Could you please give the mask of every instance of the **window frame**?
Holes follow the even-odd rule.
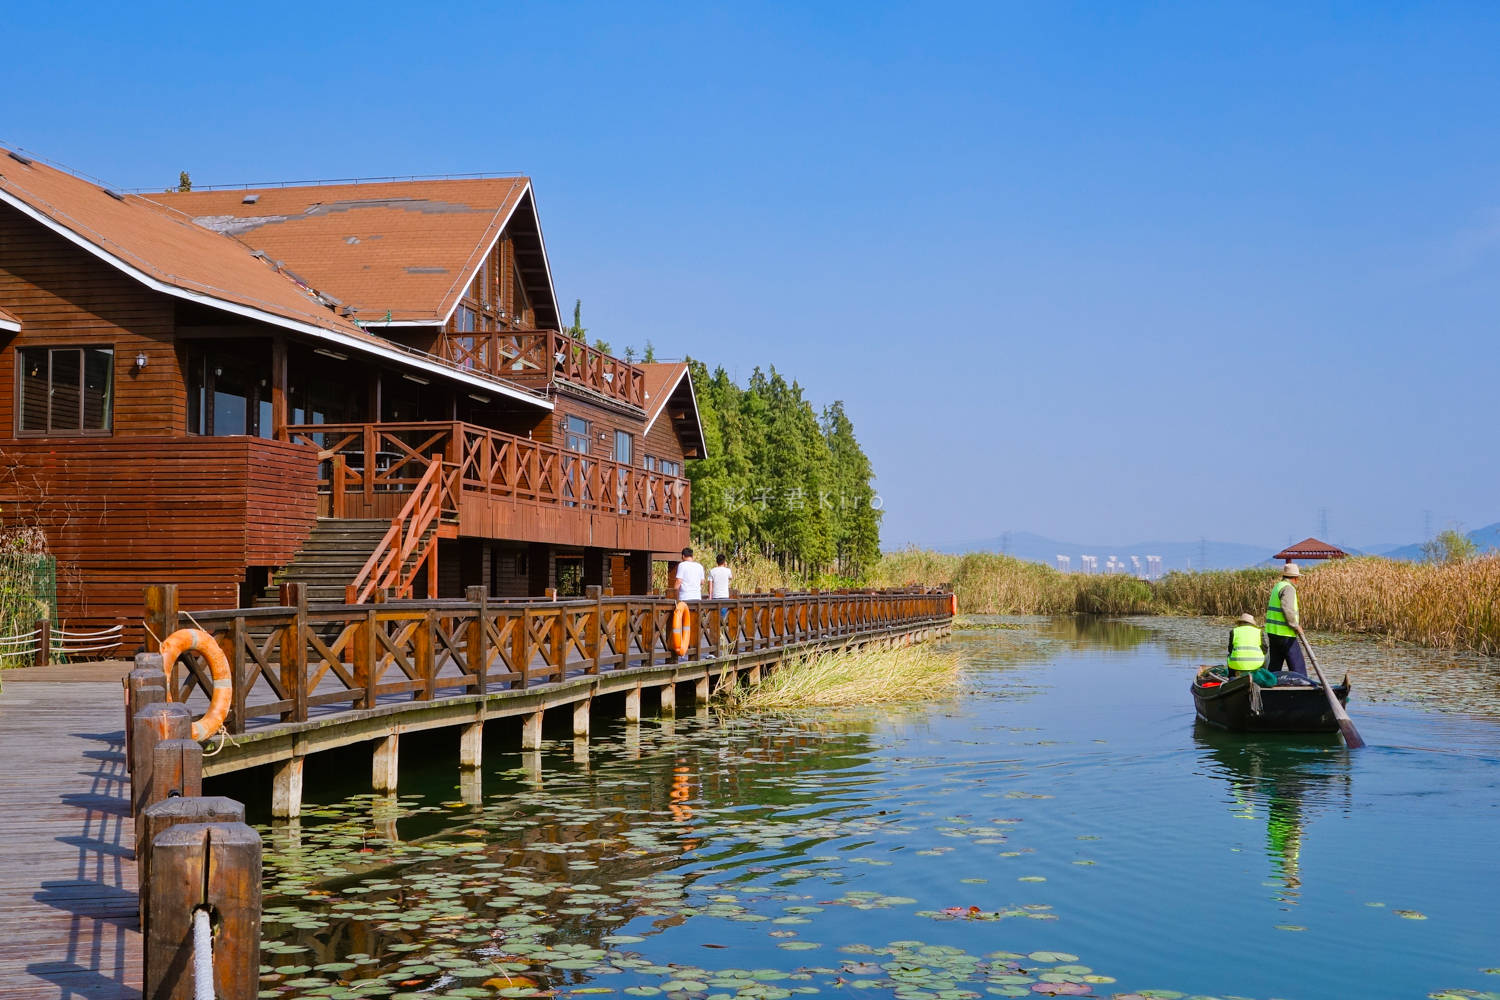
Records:
[[[108,437],[114,434],[114,407],[117,382],[115,369],[119,353],[114,343],[93,343],[89,344],[19,344],[14,347],[15,376],[13,398],[13,431],[16,438]],[[78,426],[70,428],[54,429],[52,425],[53,369],[53,352],[72,351],[78,354]],[[23,428],[25,405],[26,370],[25,355],[26,351],[45,351],[47,355],[47,401],[45,406],[47,427],[41,430]],[[106,394],[107,403],[104,407],[104,428],[86,429],[83,425],[87,409],[85,385],[88,373],[86,353],[90,351],[105,351],[110,355],[109,384]]]

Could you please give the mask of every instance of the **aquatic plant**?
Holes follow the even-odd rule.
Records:
[[[729,714],[788,710],[809,707],[833,707],[905,703],[945,696],[957,690],[960,662],[959,652],[952,647],[928,643],[857,651],[822,653],[792,660],[774,669],[762,683],[754,687],[725,689],[719,702],[721,709]]]

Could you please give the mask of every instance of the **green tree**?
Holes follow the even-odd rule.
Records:
[[[653,344],[651,340],[647,338],[644,348],[642,358],[642,362],[648,364],[656,362],[656,352]]]
[[[581,325],[581,299],[575,299],[575,304],[572,323],[564,332],[572,338],[582,341],[586,341],[587,329]]]
[[[1479,555],[1479,546],[1464,533],[1455,529],[1449,529],[1441,532],[1434,538],[1422,545],[1423,557],[1425,561],[1444,564],[1462,563]]]
[[[179,174],[178,184],[176,190],[182,193],[190,192],[192,189],[192,183],[188,171],[183,170]]]

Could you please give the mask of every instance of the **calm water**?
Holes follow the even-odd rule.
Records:
[[[943,1000],[1022,995],[1324,997],[1500,996],[1500,953],[1500,721],[1406,705],[1388,682],[1380,705],[1360,701],[1359,675],[1411,653],[1353,646],[1330,649],[1325,669],[1357,663],[1351,712],[1370,746],[1350,754],[1334,739],[1247,740],[1194,727],[1187,687],[1194,663],[1213,658],[1224,629],[1194,621],[1153,624],[1033,619],[1020,630],[959,633],[968,684],[963,697],[896,714],[862,711],[727,725],[702,716],[603,731],[585,757],[564,741],[533,758],[488,751],[480,805],[463,803],[452,758],[419,761],[404,747],[401,800],[355,796],[312,806],[299,826],[268,828],[265,996],[527,996],[543,990],[689,999],[782,1000],[797,994]]]

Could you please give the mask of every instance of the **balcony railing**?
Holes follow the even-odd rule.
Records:
[[[484,331],[446,334],[442,348],[447,358],[460,367],[523,382],[534,379],[548,381],[561,380],[586,388],[609,398],[645,408],[644,372],[640,368],[557,331]]]
[[[442,501],[443,514],[458,512],[461,498],[478,494],[496,499],[556,506],[685,525],[689,522],[690,488],[688,480],[564,449],[462,422],[296,424],[286,428],[289,440],[319,448],[319,489],[332,495],[331,513],[339,517],[339,498],[352,493],[365,495],[413,492],[427,474],[434,455],[458,470]]]

